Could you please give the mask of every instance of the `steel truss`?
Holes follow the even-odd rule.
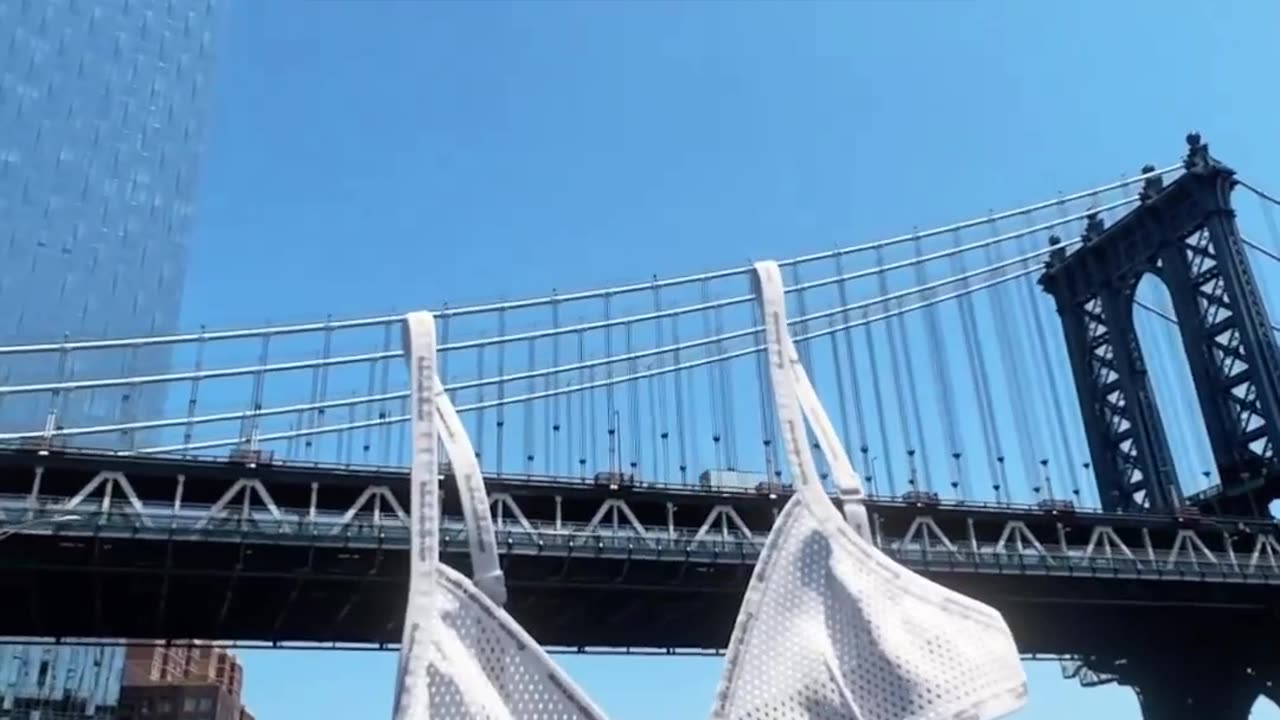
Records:
[[[408,539],[405,486],[380,477],[354,478],[273,484],[269,476],[227,471],[227,465],[210,463],[214,470],[196,478],[181,472],[164,479],[146,472],[135,488],[131,469],[107,466],[77,475],[70,485],[66,473],[53,488],[45,464],[31,466],[25,482],[12,471],[2,479],[0,524],[29,523],[23,534],[329,547],[407,549]],[[1030,573],[1090,577],[1099,573],[1135,577],[1280,584],[1280,536],[1274,523],[1078,512],[1028,507],[946,503],[876,502],[870,510],[877,546],[909,566],[960,573]],[[507,555],[577,556],[748,565],[754,562],[787,495],[768,496],[749,491],[608,489],[575,482],[528,482],[501,480],[491,482],[491,513]],[[446,548],[465,549],[466,531],[460,514],[446,497],[444,527]],[[76,514],[74,523],[40,524],[34,520]]]
[[[1218,511],[1264,515],[1266,502],[1280,496],[1280,470],[1274,450],[1280,443],[1280,357],[1267,312],[1245,253],[1229,195],[1236,183],[1234,171],[1212,157],[1196,133],[1187,137],[1186,172],[1167,186],[1157,177],[1146,180],[1139,206],[1108,228],[1096,216],[1087,225],[1081,246],[1070,254],[1054,251],[1041,278],[1042,287],[1055,298],[1062,323],[1100,497],[1105,510],[1171,512],[1185,504],[1133,321],[1134,298],[1139,281],[1149,273],[1160,277],[1170,293],[1222,488],[1190,501]]]

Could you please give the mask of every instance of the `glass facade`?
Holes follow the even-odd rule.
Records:
[[[124,647],[59,645],[28,645],[11,643],[0,645],[0,716],[17,720],[109,720],[117,715],[125,663]]]
[[[216,0],[0,0],[0,253],[0,344],[14,344],[166,333],[175,330],[181,300],[211,61]],[[0,432],[28,432],[52,426],[81,427],[158,417],[166,398],[159,385],[81,391],[0,396]],[[168,349],[157,347],[70,354],[68,363],[59,354],[0,356],[0,387],[165,371],[169,363]],[[138,434],[118,433],[78,438],[76,444],[116,448],[140,443]]]

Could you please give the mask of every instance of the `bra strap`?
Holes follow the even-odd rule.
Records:
[[[804,417],[812,428],[820,448],[828,464],[848,524],[867,539],[871,539],[870,525],[865,505],[865,492],[861,479],[856,472],[801,362],[787,326],[784,289],[780,270],[775,261],[762,261],[754,264],[758,289],[766,324],[766,335],[771,371],[775,393],[792,393]],[[796,439],[800,455],[808,455],[809,472],[816,479],[812,457],[804,440],[805,431],[802,425]],[[817,500],[813,493],[807,493],[806,498]],[[826,503],[826,497],[819,486],[819,492]],[[779,381],[790,388],[781,387]]]
[[[827,462],[846,520],[851,527],[866,539],[871,540],[870,525],[865,503],[866,496],[861,478],[854,469],[847,453],[802,363],[789,332],[785,332],[782,337],[794,377],[801,408],[816,437],[820,448]]]
[[[439,449],[442,444],[450,461],[465,520],[473,573],[477,588],[501,605],[505,600],[505,585],[496,550],[496,538],[486,492],[476,456],[454,407],[445,394],[437,370],[437,344],[434,318],[428,311],[410,313],[404,318],[403,343],[410,379],[411,455],[410,466],[410,563],[409,589],[395,691],[394,718],[398,720],[428,720],[430,706],[429,689],[425,680],[430,660],[430,645],[438,619],[436,606],[440,557],[440,530]]]
[[[475,452],[459,416],[446,393],[441,389],[437,397],[437,408],[441,425],[440,435],[456,481],[467,530],[473,581],[479,590],[501,607],[507,598],[504,576],[497,551],[496,534],[486,489]]]
[[[416,313],[406,316],[403,337],[409,373],[411,433],[410,486],[410,559],[409,587],[397,675],[394,718],[398,720],[426,720],[430,709],[429,690],[425,681],[430,658],[430,643],[437,614],[436,609],[439,555],[440,517],[438,479],[439,472],[436,376],[436,338],[434,318],[428,313]]]
[[[478,589],[500,606],[506,601],[505,580],[497,551],[496,534],[483,477],[475,452],[459,416],[444,390],[438,374],[433,374],[431,393],[437,417],[438,435],[453,474],[466,527],[473,580]],[[406,315],[406,350],[412,366],[418,362],[415,356],[417,348],[426,346],[418,336],[427,333],[427,326],[422,319],[431,317],[430,312],[420,311]],[[433,320],[430,327],[432,351],[435,345],[434,324]],[[421,405],[422,401],[415,386],[414,405]]]

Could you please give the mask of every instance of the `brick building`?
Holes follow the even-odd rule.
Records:
[[[243,678],[242,667],[233,654],[208,644],[193,643],[185,646],[145,645],[129,647],[126,652],[123,684],[118,705],[118,720],[253,720],[252,714],[242,705],[241,694]]]

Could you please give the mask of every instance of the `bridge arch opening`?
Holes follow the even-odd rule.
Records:
[[[1182,492],[1189,495],[1219,482],[1218,474],[1190,367],[1177,323],[1170,292],[1158,274],[1151,272],[1143,276],[1136,289],[1133,307],[1133,325],[1143,356]]]
[[[1260,695],[1251,708],[1249,716],[1249,720],[1280,720],[1280,705],[1265,695]]]

